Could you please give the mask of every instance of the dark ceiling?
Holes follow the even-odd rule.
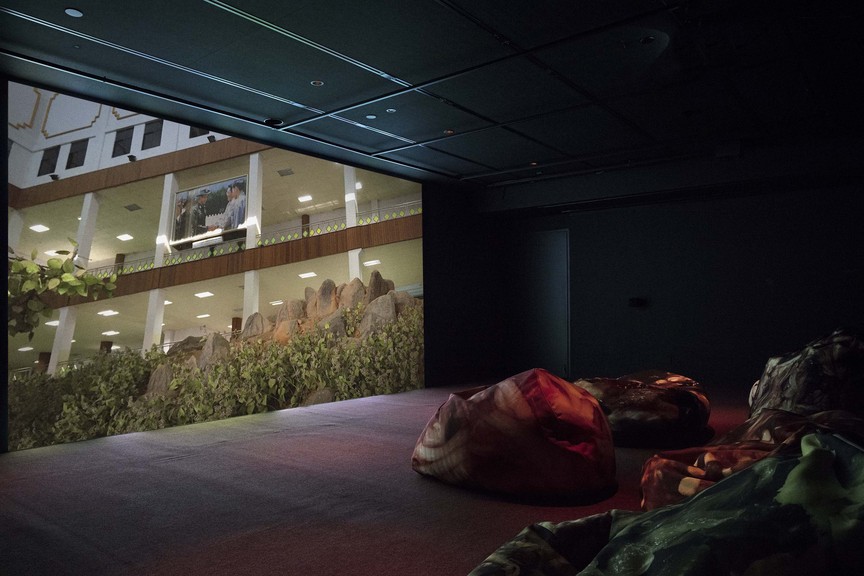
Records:
[[[862,72],[860,35],[840,3],[819,1],[529,0],[326,0],[304,1],[264,0],[152,0],[145,2],[73,0],[3,0],[0,4],[0,67],[13,79],[283,147],[418,180],[454,179],[494,186],[533,179],[666,162],[685,157],[736,154],[743,147],[771,146],[784,140],[841,135],[860,128],[859,90],[852,87]],[[63,13],[71,5],[84,13],[78,18]]]

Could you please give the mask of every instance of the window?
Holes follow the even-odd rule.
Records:
[[[60,150],[59,145],[45,150],[44,149],[37,176],[41,176],[55,172]]]
[[[85,139],[78,141],[72,142],[66,164],[66,169],[79,167],[84,165],[89,140]]]
[[[130,127],[119,130],[115,133],[115,139],[111,157],[116,157],[129,154],[131,150],[132,136],[133,138],[134,127]]]
[[[161,143],[163,121],[161,120],[155,120],[145,123],[144,128],[144,134],[142,144],[142,150],[158,147]]]
[[[189,139],[202,136],[209,134],[209,130],[202,128],[190,126],[189,131]]]

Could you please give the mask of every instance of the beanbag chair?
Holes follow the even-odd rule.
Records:
[[[864,415],[864,337],[847,329],[838,329],[828,336],[812,341],[801,350],[769,359],[759,380],[754,384],[750,397],[750,417],[755,416],[765,409],[778,409],[805,415],[828,410],[841,409]]]
[[[678,505],[663,507],[643,513],[617,510],[560,523],[542,522],[529,526],[473,570],[468,576],[662,576],[751,575],[774,576],[828,576],[864,574],[864,452],[838,435],[820,433],[807,436]]]
[[[824,411],[807,416],[780,410],[764,410],[759,414],[732,430],[714,443],[701,447],[661,452],[651,457],[644,463],[641,481],[642,497],[642,509],[649,510],[680,502],[710,487],[716,483],[791,445],[797,445],[804,435],[818,433],[825,434],[830,433],[837,434],[857,444],[864,444],[864,419],[843,410]]]
[[[608,422],[596,399],[584,390],[542,369],[534,369],[516,375],[494,385],[451,394],[430,420],[417,441],[412,457],[412,468],[419,473],[455,485],[486,490],[518,497],[584,499],[607,497],[616,489],[614,448]]]
[[[608,418],[616,446],[668,448],[701,445],[710,439],[715,432],[707,425],[710,413],[710,404],[700,385],[686,376],[659,371],[646,371],[617,378],[593,378],[577,380],[573,383],[586,390],[598,399]]]

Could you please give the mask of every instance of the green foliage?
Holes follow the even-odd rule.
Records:
[[[57,258],[50,258],[44,266],[35,262],[36,250],[32,254],[29,260],[15,254],[10,246],[9,250],[8,277],[8,333],[10,338],[26,332],[31,340],[42,317],[51,317],[52,310],[42,297],[47,291],[63,296],[91,297],[95,300],[102,294],[112,295],[116,287],[116,273],[103,279],[91,275],[73,262],[77,252],[77,243],[70,239],[75,251],[57,251],[62,255],[68,255],[67,259]]]
[[[397,319],[366,338],[336,338],[330,331],[320,330],[296,336],[286,345],[254,340],[233,343],[227,358],[204,371],[182,358],[169,357],[154,347],[144,357],[132,351],[103,353],[82,366],[53,377],[37,374],[10,382],[10,449],[15,450],[97,437],[215,420],[298,406],[315,391],[325,388],[330,389],[337,400],[392,393],[423,387],[423,310],[418,307],[405,310]],[[145,393],[151,375],[160,365],[167,365],[172,373],[168,393]]]

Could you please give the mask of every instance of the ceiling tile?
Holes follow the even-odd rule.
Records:
[[[518,57],[485,66],[473,71],[430,86],[427,90],[497,122],[507,122],[554,110],[586,103],[586,99],[557,77],[525,57]],[[500,94],[506,97],[490,98],[489,94]]]
[[[514,162],[545,162],[557,160],[564,158],[563,154],[502,127],[497,127],[490,129],[453,137],[435,143],[429,147],[499,170],[504,169],[515,168]]]
[[[341,113],[340,116],[398,135],[417,142],[443,137],[447,129],[459,132],[465,132],[492,125],[491,123],[431,96],[420,92],[413,91],[388,98]]]
[[[334,145],[362,151],[369,153],[373,153],[413,143],[372,129],[359,126],[349,121],[344,121],[331,117],[323,117],[314,121],[290,129],[290,133],[302,134]]]
[[[450,154],[436,150],[427,146],[413,146],[400,150],[383,154],[382,157],[398,162],[404,163],[408,165],[443,173],[452,176],[486,171],[490,168]]]

